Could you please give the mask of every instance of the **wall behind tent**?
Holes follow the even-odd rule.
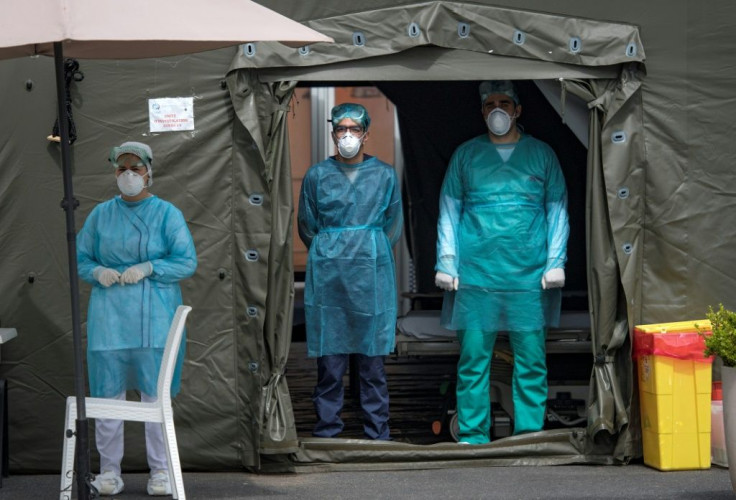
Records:
[[[231,157],[234,116],[228,90],[222,83],[234,52],[234,48],[198,55],[140,61],[79,61],[85,79],[71,86],[78,139],[72,146],[75,194],[81,205],[76,212],[77,231],[94,205],[117,194],[113,171],[107,159],[111,147],[129,139],[150,143],[154,153],[152,193],[174,203],[184,213],[194,238],[200,264],[194,277],[182,283],[184,302],[194,307],[187,324],[187,356],[183,369],[182,390],[173,403],[183,467],[222,470],[238,468],[243,463],[237,423],[241,404],[236,396],[240,361],[234,356],[239,339],[235,334],[233,307],[233,207],[245,201],[241,186],[231,182],[236,175]],[[1,62],[0,70],[0,247],[0,325],[18,329],[18,338],[3,347],[0,376],[9,382],[10,464],[11,471],[59,472],[65,397],[74,394],[70,306],[64,214],[59,205],[63,195],[57,145],[46,140],[56,117],[53,59],[40,57]],[[195,131],[149,134],[148,98],[193,97]],[[142,425],[126,424],[126,455],[122,466],[127,469],[146,469]],[[90,285],[81,283],[82,330],[86,339],[86,311]],[[97,461],[91,424],[93,471]],[[32,90],[26,90],[26,81],[32,81]]]

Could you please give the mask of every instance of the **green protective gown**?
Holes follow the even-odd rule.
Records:
[[[473,328],[488,331],[511,330],[535,330],[548,326],[556,326],[559,320],[559,289],[543,291],[541,285],[542,274],[553,268],[564,268],[569,230],[565,181],[556,156],[549,145],[523,134],[508,160],[504,162],[486,134],[463,143],[453,155],[441,191],[436,270],[459,277],[460,288],[443,306],[443,326],[455,330]]]
[[[329,158],[309,168],[302,183],[298,214],[298,228],[301,239],[309,249],[305,285],[305,308],[308,357],[356,353],[368,356],[384,356],[393,351],[397,310],[395,270],[392,248],[400,237],[403,220],[400,187],[393,167],[365,154],[364,162],[348,165]]]
[[[436,270],[459,278],[459,290],[445,294],[441,322],[446,328],[457,330],[461,344],[457,392],[460,439],[472,443],[489,442],[490,433],[489,372],[497,331],[508,331],[514,354],[513,394],[515,434],[542,429],[547,394],[545,348],[545,327],[559,324],[560,289],[543,290],[541,284],[543,274],[552,268],[564,268],[569,230],[565,181],[556,156],[549,146],[523,133],[505,161],[487,135],[477,137],[461,145],[453,155],[441,190]]]

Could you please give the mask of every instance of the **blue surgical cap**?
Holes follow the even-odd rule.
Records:
[[[480,84],[479,89],[482,105],[491,94],[504,94],[512,98],[517,107],[519,105],[519,101],[514,84],[508,80],[494,80],[490,81],[484,81]]]
[[[366,130],[368,129],[371,119],[365,107],[359,104],[353,103],[343,103],[332,108],[331,113],[331,121],[333,125],[333,129],[342,120],[348,118],[358,123]]]
[[[110,153],[110,157],[109,159],[111,163],[115,164],[118,158],[122,155],[128,153],[139,157],[143,163],[150,168],[153,160],[152,149],[145,143],[129,141],[131,142],[126,142],[117,147],[113,147]]]

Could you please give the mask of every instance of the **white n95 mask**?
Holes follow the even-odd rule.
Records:
[[[354,136],[347,132],[344,136],[339,139],[337,145],[339,154],[344,158],[349,159],[355,157],[360,149],[362,141],[361,139]]]
[[[120,190],[124,195],[133,197],[141,193],[144,187],[144,178],[131,170],[127,170],[118,176],[117,177],[117,184]]]
[[[489,129],[494,135],[501,136],[505,135],[510,129],[512,119],[507,112],[500,108],[495,108],[487,116],[486,122]]]

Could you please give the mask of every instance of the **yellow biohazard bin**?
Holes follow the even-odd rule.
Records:
[[[635,326],[634,332],[634,356],[637,360],[644,459],[646,465],[662,470],[709,469],[711,464],[711,366],[713,358],[704,356],[705,342],[699,331],[709,332],[711,328],[710,321],[703,320]]]

